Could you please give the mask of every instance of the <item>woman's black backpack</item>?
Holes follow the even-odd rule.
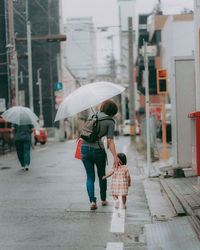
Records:
[[[80,133],[80,138],[84,139],[86,141],[91,143],[95,142],[99,139],[100,123],[99,121],[106,120],[113,120],[111,121],[115,122],[111,117],[107,116],[100,118],[98,118],[97,113],[93,115],[92,115],[90,119],[85,122]]]

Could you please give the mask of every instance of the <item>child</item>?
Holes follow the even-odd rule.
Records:
[[[111,187],[111,193],[115,201],[115,208],[119,208],[119,203],[118,196],[122,196],[123,208],[126,209],[126,197],[128,194],[128,187],[130,186],[131,182],[130,174],[128,170],[126,165],[127,161],[126,155],[122,153],[118,153],[120,154],[117,154],[118,157],[121,161],[122,163],[123,164],[116,167],[113,167],[112,171],[105,176],[102,177],[102,179],[105,179],[111,176],[112,176]]]

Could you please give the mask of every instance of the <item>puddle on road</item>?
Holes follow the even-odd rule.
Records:
[[[63,152],[59,151],[61,152],[57,152],[57,154],[66,154],[66,151],[61,151]]]
[[[6,167],[1,167],[0,170],[6,170],[11,169],[11,167],[5,166]]]
[[[49,165],[45,167],[52,168],[56,167],[55,163],[54,165]]]

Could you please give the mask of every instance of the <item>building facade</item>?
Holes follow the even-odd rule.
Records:
[[[4,111],[5,111],[6,107],[8,107],[9,100],[9,96],[8,87],[9,86],[8,81],[8,56],[6,47],[7,43],[6,35],[7,37],[6,30],[6,2],[4,1],[0,1],[0,30],[1,28],[0,37],[0,113]]]
[[[162,68],[166,68],[168,72],[169,81],[168,79],[169,90],[171,93],[171,78],[174,76],[171,76],[172,69],[171,68],[172,64],[172,60],[174,60],[174,57],[187,56],[193,56],[194,54],[195,47],[194,24],[194,18],[193,14],[179,14],[181,15],[177,15],[169,16],[162,30],[162,37],[161,58],[161,62]]]
[[[15,2],[13,6],[14,18],[14,27],[16,35],[16,48],[18,55],[18,64],[20,80],[19,83],[19,93],[21,101],[21,105],[29,106],[28,68],[27,45],[27,35],[26,20],[30,21],[31,25],[32,58],[33,96],[33,101],[34,111],[39,117],[40,113],[39,91],[38,80],[38,74],[39,72],[42,83],[42,99],[43,107],[44,127],[54,127],[54,122],[56,110],[55,103],[55,85],[59,78],[59,70],[58,68],[60,52],[60,43],[59,6],[59,0],[49,1],[44,1],[40,0],[34,1],[28,1],[28,9],[25,0],[20,0]]]
[[[162,15],[162,13],[157,14],[157,13],[146,15],[139,15],[138,36],[138,54],[136,66],[137,83],[137,87],[140,94],[140,111],[144,113],[145,105],[145,94],[144,63],[144,56],[143,54],[144,50],[143,41],[148,42],[147,51],[148,49],[148,60],[149,82],[149,93],[150,113],[160,112],[161,108],[160,97],[157,93],[157,79],[156,70],[161,67],[161,48],[162,42],[161,33],[165,23],[168,17],[167,15]]]
[[[66,24],[64,26],[64,31],[68,38],[67,42],[65,45],[65,50],[64,54],[65,62],[67,66],[71,71],[78,81],[82,84],[94,81],[96,77],[96,48],[96,32],[94,26],[93,21],[91,17],[84,17],[82,18],[70,18],[66,20]]]

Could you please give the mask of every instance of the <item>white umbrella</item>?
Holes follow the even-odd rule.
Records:
[[[57,112],[56,116],[55,121],[61,120],[65,118],[70,117],[78,113],[87,109],[95,106],[106,100],[107,100],[121,93],[125,90],[125,88],[116,84],[108,82],[94,82],[96,83],[92,83],[84,85],[77,89],[65,98],[63,102],[60,105]]]
[[[3,119],[9,122],[19,125],[27,125],[31,124],[35,127],[38,127],[39,125],[37,121],[39,119],[29,108],[20,106],[16,106],[12,107],[7,110],[1,115]]]

